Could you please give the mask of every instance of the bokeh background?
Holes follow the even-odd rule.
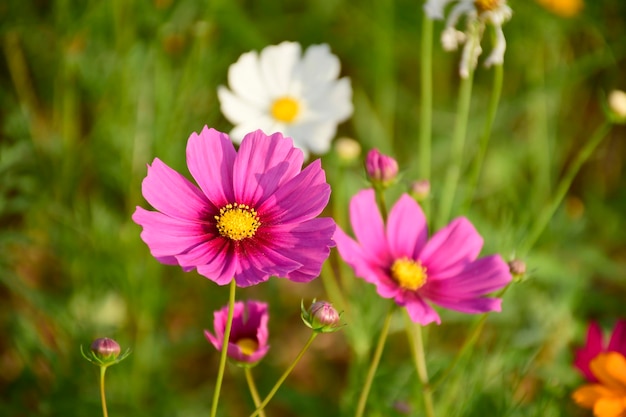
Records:
[[[342,75],[352,78],[355,114],[337,133],[358,140],[364,152],[373,147],[397,157],[404,174],[399,191],[416,177],[422,1],[398,0],[229,1],[155,0],[4,0],[0,5],[0,385],[0,416],[99,416],[98,369],[81,358],[79,347],[105,335],[132,349],[132,356],[106,373],[110,416],[207,416],[218,362],[217,351],[204,339],[203,330],[212,327],[212,312],[226,303],[227,291],[201,276],[158,264],[150,255],[130,217],[136,205],[144,205],[140,184],[154,156],[186,174],[185,147],[189,134],[207,125],[226,132],[232,127],[221,115],[215,89],[226,81],[227,68],[244,52],[291,39],[307,46],[326,42],[342,62]],[[574,406],[569,395],[583,381],[571,367],[573,347],[582,344],[588,320],[595,319],[608,330],[619,317],[626,318],[626,129],[615,125],[579,174],[562,205],[534,247],[523,258],[529,269],[525,280],[506,292],[503,313],[491,315],[472,354],[464,358],[434,396],[440,416],[585,416],[591,414]],[[484,254],[497,252],[510,259],[577,152],[605,118],[605,98],[610,89],[626,89],[626,2],[619,0],[588,0],[581,10],[560,11],[532,1],[509,0],[515,16],[503,27],[507,40],[502,98],[478,191],[470,206],[455,205],[455,214],[467,215],[485,238]],[[267,409],[271,416],[351,416],[386,307],[370,285],[348,278],[334,251],[329,264],[345,273],[341,283],[353,310],[345,331],[320,336]],[[270,302],[270,354],[254,371],[261,394],[267,392],[309,336],[299,317],[300,299],[327,298],[320,280],[304,285],[273,278],[266,284],[238,291],[238,298],[256,298]],[[419,391],[400,314],[395,321],[369,401],[367,416],[421,416]],[[434,46],[434,118],[432,199],[435,204],[445,171],[459,80],[457,73],[458,53],[445,53],[437,40]],[[348,198],[366,185],[361,160],[345,162],[333,151],[321,157],[334,193],[327,213],[346,226]],[[427,327],[429,371],[435,375],[449,363],[476,318],[444,311],[442,325]],[[479,67],[476,73],[466,151],[468,167],[474,157],[491,89],[492,71]],[[220,416],[247,416],[253,408],[241,369],[227,367]],[[435,22],[435,41],[444,24]]]

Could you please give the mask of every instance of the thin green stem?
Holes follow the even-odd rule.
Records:
[[[473,25],[469,37],[468,42],[472,42],[472,48],[470,52],[469,65],[470,67],[468,76],[461,78],[455,123],[451,146],[451,156],[443,188],[441,200],[435,225],[435,229],[441,228],[448,220],[451,214],[463,162],[463,154],[470,108],[473,79],[474,72],[471,64],[475,60],[471,57],[476,53],[477,39],[476,32],[477,28]]]
[[[384,188],[381,186],[375,186],[374,189],[375,189],[375,193],[378,206],[380,210],[383,220],[387,220],[387,210],[385,197],[384,192]]]
[[[101,401],[102,405],[103,417],[108,417],[108,413],[107,409],[105,393],[105,375],[107,367],[108,366],[100,366],[100,389]]]
[[[366,404],[374,377],[379,364],[388,334],[393,313],[395,307],[395,303],[391,305],[384,322],[374,354],[362,390],[358,403],[355,415],[355,417],[361,417],[363,416]]]
[[[235,294],[237,285],[234,277],[231,281],[230,285],[229,304],[227,321],[224,333],[219,366],[213,398],[211,412],[211,417],[215,417],[217,413],[217,410],[223,377],[227,358],[228,344],[230,336],[233,318],[235,299]]]
[[[432,129],[432,67],[433,21],[428,17],[426,13],[423,13],[421,44],[421,55],[420,100],[421,104],[420,108],[419,133],[419,155],[418,174],[420,179],[430,180],[431,174],[431,151]],[[426,199],[421,204],[427,218],[430,210],[430,200]]]
[[[433,398],[432,392],[433,392],[431,384],[430,386],[425,357],[425,351],[423,338],[422,327],[420,324],[412,322],[407,314],[405,314],[405,326],[415,366],[416,366],[416,371],[421,384],[425,410],[427,417],[435,417]]]
[[[251,367],[245,367],[244,369],[246,380],[248,384],[249,389],[254,402],[255,408],[257,409],[260,407],[261,403],[260,397],[257,390],[256,385],[252,376]],[[265,417],[265,413],[262,409],[258,412],[260,417]]]
[[[306,343],[290,366],[287,369],[276,383],[270,392],[265,398],[261,404],[257,408],[249,417],[254,417],[261,414],[263,410],[276,393],[282,384],[298,363],[310,346],[318,333],[313,331],[311,335]]]
[[[469,190],[465,204],[464,212],[467,210],[473,199],[480,176],[482,170],[482,166],[485,158],[489,142],[495,117],[499,103],[503,84],[503,67],[501,63],[493,67],[493,82],[491,95],[483,132],[479,142],[478,152],[474,161],[469,177]]]
[[[544,231],[558,208],[564,199],[574,179],[580,170],[582,166],[590,157],[609,131],[611,126],[609,122],[607,120],[597,128],[589,141],[584,144],[583,148],[579,151],[574,160],[569,166],[557,187],[552,200],[540,213],[533,225],[525,240],[520,246],[520,251],[521,256],[525,256],[534,245]]]

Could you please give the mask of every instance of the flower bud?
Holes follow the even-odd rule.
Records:
[[[301,307],[301,316],[304,323],[314,331],[324,333],[337,331],[340,327],[340,315],[332,305],[331,303],[323,301],[315,301],[314,299],[312,306],[306,311],[302,302]]]
[[[385,187],[391,184],[396,178],[398,174],[398,165],[396,160],[389,156],[382,154],[377,149],[373,149],[368,152],[365,163],[366,171],[369,178],[372,183],[379,184]]]
[[[518,259],[514,259],[510,261],[509,260],[508,264],[511,275],[513,275],[514,279],[518,281],[523,279],[526,273],[526,264],[522,261]]]
[[[614,90],[609,93],[608,99],[608,103],[612,118],[614,122],[619,123],[626,123],[626,92],[619,90]]]
[[[335,151],[341,160],[346,163],[350,163],[356,160],[360,156],[361,152],[361,147],[359,143],[355,140],[351,138],[345,137],[341,137],[336,140],[334,145]]]
[[[420,202],[425,200],[429,196],[430,192],[430,181],[425,179],[421,180],[414,181],[411,185],[410,193],[416,201]]]
[[[109,338],[98,338],[92,343],[91,348],[92,353],[102,361],[106,361],[115,360],[119,355],[121,351],[120,345],[114,340]]]

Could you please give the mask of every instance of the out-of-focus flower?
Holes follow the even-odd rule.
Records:
[[[583,0],[536,0],[536,2],[548,10],[560,16],[565,17],[572,17],[576,15],[583,9],[584,5]]]
[[[484,62],[485,67],[502,64],[506,47],[506,42],[502,28],[503,24],[511,18],[513,12],[505,0],[427,0],[424,6],[424,11],[431,20],[444,20],[444,8],[450,3],[457,2],[450,12],[447,19],[445,28],[441,36],[441,41],[444,48],[449,51],[456,50],[459,44],[465,43],[459,70],[461,77],[465,78],[469,76],[470,70],[476,67],[478,56],[483,52],[480,44],[486,25],[493,26],[496,36],[495,44],[491,53]],[[466,17],[466,31],[460,31],[455,28],[462,15]]]
[[[365,163],[366,172],[370,181],[377,186],[387,187],[389,185],[396,179],[398,172],[398,165],[395,159],[387,155],[381,153],[375,148],[368,152]]]
[[[509,260],[508,265],[511,273],[514,278],[519,281],[523,279],[526,273],[527,268],[525,262],[519,259],[514,259],[510,261]]]
[[[350,206],[350,220],[357,242],[337,228],[335,239],[340,255],[354,270],[356,275],[375,285],[380,296],[394,299],[398,305],[406,307],[412,320],[424,325],[434,322],[440,323],[440,315],[425,301],[429,301],[442,307],[466,313],[481,313],[501,310],[501,299],[489,298],[483,296],[503,287],[512,279],[507,265],[499,255],[492,255],[477,259],[484,241],[467,218],[458,218],[428,239],[427,225],[423,212],[415,200],[404,194],[391,209],[386,226],[378,209],[373,190],[363,190],[353,197]]]
[[[284,42],[278,45],[265,47],[259,54],[255,51],[244,53],[228,70],[228,81],[230,89],[220,85],[218,92],[222,112],[227,119],[235,125],[230,134],[234,141],[240,142],[247,132],[259,129],[269,133],[280,132],[294,140],[294,144],[306,153],[321,154],[327,152],[335,134],[337,125],[350,117],[353,113],[351,84],[348,78],[339,79],[340,63],[337,57],[331,53],[328,45],[311,45],[302,55],[300,43]]]
[[[269,316],[267,303],[249,300],[244,302],[238,302],[234,303],[233,318],[227,352],[228,357],[240,365],[254,365],[263,358],[270,348],[268,344],[268,324]],[[228,305],[214,313],[214,335],[205,329],[205,335],[207,339],[217,350],[221,352],[228,316]]]
[[[617,123],[626,123],[626,92],[619,90],[614,90],[609,93],[608,100],[609,108],[613,121]]]
[[[590,362],[601,353],[610,352],[617,352],[626,357],[626,320],[618,320],[613,330],[608,344],[606,344],[603,337],[602,330],[596,322],[591,322],[588,328],[586,342],[582,348],[576,350],[574,364],[582,373],[587,380],[591,382],[596,382],[597,380],[590,368]]]
[[[343,162],[350,163],[356,160],[361,154],[361,145],[355,140],[351,138],[345,137],[341,137],[336,140],[334,145],[335,151],[339,157]]]
[[[200,134],[192,133],[187,144],[187,165],[199,188],[155,157],[142,184],[143,197],[158,211],[150,211],[137,207],[132,219],[143,228],[141,236],[155,258],[164,264],[179,265],[186,271],[196,268],[198,273],[221,285],[227,284],[234,278],[238,286],[245,287],[265,281],[271,276],[284,277],[296,282],[307,282],[317,277],[330,251],[335,224],[331,218],[316,218],[328,203],[330,192],[320,161],[316,160],[302,170],[303,156],[301,151],[293,146],[292,141],[278,133],[268,136],[258,130],[245,136],[237,152],[228,135],[205,127]]]
[[[417,180],[412,183],[410,189],[410,194],[419,202],[423,201],[429,197],[430,193],[431,185],[429,180],[423,179],[421,180]]]
[[[593,410],[594,416],[599,417],[622,417],[626,415],[626,358],[621,353],[615,352],[609,352],[607,353],[601,353],[592,360],[590,364],[590,369],[598,383],[585,385],[577,389],[572,395],[575,402],[581,407]]]
[[[301,317],[303,321],[308,327],[317,332],[324,333],[334,332],[340,329],[340,315],[330,302],[322,301],[315,301],[308,310],[305,309],[302,301],[301,306]]]
[[[105,367],[118,363],[127,357],[130,353],[129,349],[122,354],[120,345],[114,340],[106,337],[104,338],[99,338],[94,340],[91,345],[88,353],[84,352],[81,345],[81,352],[84,358],[98,366]]]

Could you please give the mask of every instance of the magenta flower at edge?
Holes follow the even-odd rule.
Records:
[[[397,304],[406,308],[412,320],[423,325],[433,322],[441,323],[439,315],[426,301],[431,302],[442,307],[466,313],[481,313],[501,310],[501,299],[483,297],[488,293],[504,287],[512,278],[507,265],[499,255],[492,255],[477,259],[484,241],[466,218],[458,218],[428,239],[427,223],[419,205],[408,195],[404,194],[390,210],[386,226],[377,207],[374,190],[362,190],[352,200],[350,206],[350,219],[357,241],[351,238],[338,227],[335,236],[338,250],[342,258],[354,269],[357,276],[375,285],[380,296],[393,299]]]
[[[249,364],[254,364],[263,358],[270,348],[268,344],[268,322],[269,318],[268,307],[266,303],[249,300],[245,302],[238,301],[234,304],[233,317],[227,352],[228,357],[237,362]],[[205,335],[207,339],[220,352],[222,347],[228,315],[228,305],[214,312],[214,335],[205,329]]]
[[[303,152],[293,146],[292,140],[278,133],[268,136],[259,130],[245,136],[237,152],[227,134],[205,127],[200,134],[193,133],[188,140],[186,154],[188,167],[199,188],[157,158],[148,167],[148,173],[142,184],[143,197],[158,211],[148,211],[138,206],[132,218],[135,222],[143,227],[141,237],[157,260],[165,264],[179,265],[186,271],[196,268],[198,273],[221,285],[227,284],[234,278],[239,287],[249,286],[265,281],[271,276],[284,277],[296,282],[307,282],[317,277],[333,243],[332,238],[336,225],[331,218],[316,218],[328,203],[330,192],[320,160],[316,160],[302,170]]]
[[[582,373],[587,380],[591,382],[598,382],[597,378],[590,369],[590,362],[601,353],[612,352],[617,352],[626,357],[626,320],[618,320],[611,335],[608,345],[605,345],[601,327],[595,322],[591,322],[588,329],[586,343],[582,348],[576,350],[574,364]]]

